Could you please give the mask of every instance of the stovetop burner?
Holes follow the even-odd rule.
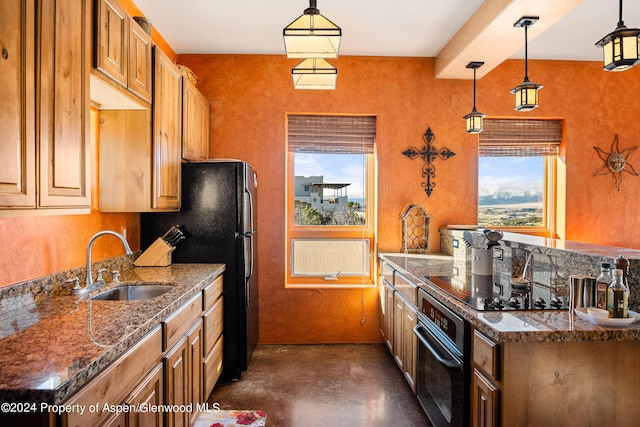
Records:
[[[447,276],[424,276],[430,283],[440,288],[448,294],[473,308],[480,311],[523,310],[556,310],[567,309],[567,305],[551,288],[535,283],[501,285],[494,283],[491,276],[484,276],[470,275],[465,280],[459,279],[454,284],[454,278]]]

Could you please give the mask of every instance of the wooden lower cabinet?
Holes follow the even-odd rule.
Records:
[[[167,352],[164,359],[165,371],[165,404],[175,406],[182,409],[188,408],[191,403],[192,412],[183,410],[165,413],[165,425],[170,427],[175,426],[188,426],[193,424],[197,415],[197,404],[203,403],[202,395],[203,371],[202,344],[202,321],[200,317],[184,337]]]
[[[187,405],[190,390],[189,373],[189,350],[187,337],[185,336],[164,356],[164,380],[165,384],[164,399],[165,404],[170,405]],[[183,411],[165,412],[165,426],[170,427],[181,427],[189,425],[190,414]]]
[[[159,427],[163,426],[163,417],[161,411],[148,410],[163,403],[163,386],[164,382],[163,371],[163,364],[159,363],[147,376],[136,389],[125,401],[125,403],[139,408],[144,407],[145,411],[133,412],[127,414],[127,427]]]
[[[203,393],[203,324],[200,319],[187,335],[189,350],[189,361],[190,367],[189,378],[190,384],[189,399],[188,403],[193,403],[193,410],[190,414],[190,425],[194,425],[198,415],[197,404],[201,404],[204,402]]]
[[[107,422],[111,425],[118,425],[119,419],[114,412],[104,411],[104,405],[118,405],[123,403],[128,396],[132,396],[132,391],[137,390],[148,374],[161,362],[162,356],[161,344],[162,340],[161,328],[158,326],[150,332],[129,350],[73,396],[63,403],[70,405],[78,405],[87,408],[98,403],[100,411],[86,411],[82,414],[75,412],[65,413],[62,418],[62,425],[66,427],[78,426],[77,427],[100,425]]]
[[[404,309],[404,314],[402,323],[403,331],[402,351],[403,357],[403,373],[407,381],[414,392],[416,392],[416,384],[415,379],[417,374],[418,342],[413,330],[417,323],[417,309],[410,304],[406,303]]]
[[[381,279],[381,294],[380,296],[381,300],[382,316],[381,325],[382,329],[381,331],[383,339],[389,351],[393,353],[393,328],[394,294],[394,288],[387,282]]]
[[[219,276],[210,284],[203,289],[203,334],[202,363],[203,371],[202,396],[203,402],[207,400],[215,385],[222,371],[223,338],[222,334],[223,330],[223,276]]]
[[[499,390],[496,385],[479,371],[474,367],[471,382],[471,418],[473,427],[489,427],[498,425],[498,414]]]

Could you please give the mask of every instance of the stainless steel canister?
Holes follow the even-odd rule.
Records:
[[[595,307],[597,304],[597,282],[595,277],[583,277],[583,283],[582,306],[585,307]]]

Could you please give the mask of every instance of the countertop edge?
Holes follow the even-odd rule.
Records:
[[[438,254],[424,254],[378,253],[379,258],[388,263],[395,269],[415,280],[419,286],[488,337],[498,343],[533,342],[573,342],[596,341],[627,341],[640,340],[640,326],[628,327],[611,327],[599,326],[580,320],[575,316],[570,316],[566,310],[562,311],[549,310],[531,311],[481,312],[470,307],[441,290],[427,280],[417,276],[398,265],[388,258],[408,255],[410,257],[429,259],[442,259],[446,257],[453,259],[451,256]],[[492,315],[496,316],[501,314],[512,316],[522,323],[523,329],[518,331],[501,331],[491,326],[488,320],[480,318]],[[558,323],[567,325],[567,329],[526,330],[537,324],[541,326],[541,322],[537,316],[553,317]]]

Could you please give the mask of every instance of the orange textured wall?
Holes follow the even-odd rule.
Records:
[[[420,204],[432,215],[430,246],[433,252],[439,251],[438,228],[448,224],[468,224],[477,222],[477,136],[465,134],[463,117],[472,107],[472,81],[440,80],[434,78],[434,60],[421,58],[343,57],[331,61],[339,70],[337,89],[333,91],[294,91],[289,71],[297,63],[282,56],[232,55],[179,55],[178,61],[190,67],[199,78],[198,87],[211,102],[210,157],[228,157],[246,160],[254,166],[259,176],[259,230],[260,336],[263,343],[306,342],[356,342],[379,341],[375,289],[333,290],[293,290],[284,288],[285,184],[285,113],[290,112],[346,113],[377,115],[378,209],[378,250],[397,252],[401,246],[401,224],[399,215],[408,204]],[[478,82],[478,109],[493,117],[550,117],[566,119],[567,209],[567,237],[572,240],[640,248],[639,200],[640,178],[626,175],[620,192],[616,192],[611,177],[591,177],[601,164],[593,145],[608,149],[615,133],[620,134],[622,147],[635,145],[640,138],[640,122],[631,120],[640,107],[629,95],[640,92],[639,68],[620,74],[604,73],[596,62],[530,61],[530,78],[545,85],[540,94],[541,108],[525,115],[514,111],[510,89],[523,79],[523,61],[508,61]],[[430,198],[420,186],[422,161],[409,159],[400,153],[409,147],[423,148],[422,136],[429,125],[436,136],[434,146],[450,148],[457,155],[448,160],[436,160],[436,187]],[[640,153],[634,153],[628,160],[640,167]]]

